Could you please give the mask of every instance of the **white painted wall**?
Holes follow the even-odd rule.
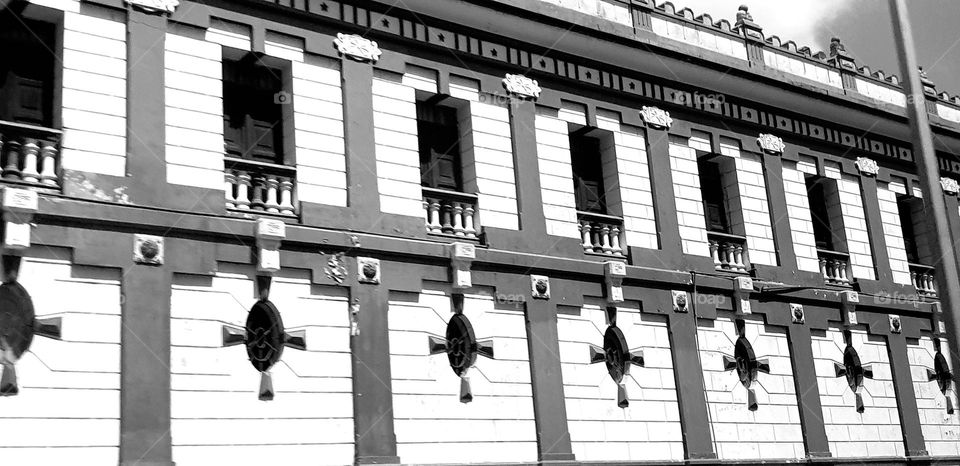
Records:
[[[831,329],[826,332],[826,337],[813,336],[812,347],[823,413],[823,420],[831,452],[836,457],[881,456],[904,456],[903,441],[886,344],[882,342],[869,341],[864,331],[853,331],[852,340],[863,364],[872,364],[874,379],[865,379],[862,393],[865,410],[863,414],[857,413],[854,394],[848,386],[845,377],[836,377],[834,362],[843,364],[843,353],[845,346],[842,331]]]
[[[881,218],[890,265],[894,282],[905,285],[912,285],[905,247],[897,200],[897,193],[905,193],[905,188],[902,184],[892,183],[878,183],[878,195]]]
[[[906,96],[902,91],[872,82],[859,77],[855,79],[857,92],[869,97],[885,103],[901,107],[906,107]]]
[[[567,122],[570,118],[562,119],[557,110],[538,106],[535,120],[537,147],[537,154],[540,172],[540,183],[543,207],[547,233],[551,235],[581,239],[577,220],[568,126]]]
[[[268,402],[258,400],[260,375],[249,362],[243,345],[223,348],[221,330],[223,323],[244,326],[248,312],[256,300],[253,267],[223,264],[215,277],[178,275],[172,288],[171,315],[171,402],[173,458],[178,465],[208,465],[212,457],[223,463],[253,465],[275,462],[296,463],[351,464],[354,453],[352,376],[348,300],[344,289],[310,285],[308,272],[285,270],[273,280],[270,299],[277,306],[287,330],[306,329],[307,351],[285,348],[281,361],[271,369],[276,399]]]
[[[936,106],[937,114],[941,117],[945,119],[956,123],[960,123],[960,110],[954,107],[943,104],[938,102]]]
[[[596,16],[632,27],[632,18],[630,12],[626,6],[619,3],[602,0],[542,0],[566,8],[573,9],[585,14]]]
[[[395,425],[399,456],[404,464],[536,461],[537,453],[529,359],[523,311],[511,307],[500,309],[495,306],[492,297],[486,294],[468,294],[464,301],[464,313],[470,320],[478,340],[493,339],[496,360],[480,357],[469,373],[474,398],[471,403],[461,403],[459,398],[460,380],[450,367],[445,354],[430,355],[428,351],[428,335],[444,337],[448,319],[453,315],[450,296],[440,291],[425,290],[418,294],[396,294],[391,296],[389,307],[389,338]]]
[[[819,262],[811,215],[804,177],[805,173],[817,174],[816,166],[805,163],[798,163],[784,160],[782,174],[789,220],[798,268],[800,270],[820,273]]]
[[[617,406],[617,384],[610,378],[604,363],[590,364],[590,344],[603,347],[603,337],[607,327],[605,309],[597,303],[582,306],[579,315],[557,314],[561,367],[569,430],[575,456],[579,461],[609,461],[682,460],[684,453],[672,358],[666,321],[663,317],[640,313],[637,306],[618,306],[617,323],[631,349],[642,349],[646,367],[631,366],[629,375],[624,378],[631,405],[623,410]]]
[[[22,356],[17,366],[20,394],[13,397],[0,397],[0,459],[6,464],[115,464],[119,461],[120,417],[120,362],[121,300],[119,271],[70,265],[68,250],[39,247],[31,249],[21,264],[20,282],[31,295],[38,318],[62,316],[62,341],[36,336],[29,351]]]
[[[755,412],[747,409],[747,389],[740,383],[736,370],[724,371],[723,355],[733,356],[737,335],[734,322],[726,317],[715,320],[713,327],[699,326],[697,334],[712,432],[717,453],[720,459],[781,459],[806,457],[786,333],[768,331],[761,322],[746,320],[746,337],[750,342],[758,359],[768,359],[770,366],[770,374],[760,373],[753,386],[759,406]]]
[[[423,218],[427,217],[424,209],[420,178],[419,150],[417,131],[415,89],[400,75],[376,70],[373,82],[374,137],[376,145],[376,167],[380,197],[380,212]]]
[[[746,46],[742,41],[736,40],[724,35],[718,34],[676,21],[665,20],[658,17],[651,17],[651,26],[655,34],[702,48],[718,53],[743,60],[747,60]]]
[[[63,51],[62,62],[63,70],[62,111],[64,135],[62,145],[61,164],[64,169],[82,171],[122,177],[126,175],[126,88],[127,66],[126,53],[126,19],[123,13],[111,13],[98,8],[96,17],[67,11],[64,15]],[[73,10],[75,5],[59,2],[58,6]]]
[[[931,456],[960,456],[960,414],[956,411],[952,416],[946,413],[946,398],[940,391],[936,381],[929,381],[928,370],[933,371],[936,349],[932,338],[924,336],[920,338],[918,344],[908,344],[908,355],[921,423],[921,428],[927,450]],[[952,371],[952,364],[946,340],[942,339],[941,346]],[[956,389],[952,387],[947,393],[953,400],[955,409],[957,409]]]
[[[700,181],[696,150],[711,151],[710,141],[699,138],[691,138],[687,140],[671,135],[668,149],[673,179],[673,186],[677,209],[677,218],[683,253],[710,257],[705,221],[703,201],[700,186]]]
[[[303,61],[292,62],[294,120],[296,151],[295,156],[297,167],[297,196],[300,201],[339,206],[347,206],[347,181],[345,151],[343,101],[339,63],[318,56],[306,55]]]
[[[839,89],[843,88],[841,76],[839,72],[830,69],[824,66],[772,51],[765,48],[762,52],[764,63],[767,66],[784,72],[803,77],[816,82]]]

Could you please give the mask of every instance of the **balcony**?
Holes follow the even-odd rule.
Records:
[[[582,244],[585,253],[624,256],[628,253],[621,245],[625,245],[623,219],[619,217],[589,212],[577,211],[579,230],[582,236]]]
[[[748,269],[746,238],[741,236],[718,232],[707,232],[709,248],[711,256],[714,261],[716,270],[720,271],[742,273],[746,273]]]
[[[849,254],[835,251],[817,249],[821,273],[826,283],[830,285],[845,286],[850,286],[852,274],[850,270]]]
[[[425,224],[428,234],[441,235],[474,240],[478,240],[480,227],[476,218],[478,198],[475,194],[470,194],[447,190],[423,187],[423,204],[425,211]]]
[[[225,161],[225,186],[226,208],[232,212],[266,214],[280,216],[295,216],[297,212],[294,203],[294,194],[296,170],[292,167],[227,157]]]
[[[24,124],[0,121],[0,148],[2,171],[1,175],[4,183],[53,189],[58,189],[60,185],[60,154],[58,146],[62,136],[62,131]]]
[[[935,274],[935,270],[933,267],[917,264],[909,263],[909,268],[912,282],[916,289],[918,294],[929,297],[933,297],[937,295]]]

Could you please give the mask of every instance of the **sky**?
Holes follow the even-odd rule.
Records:
[[[831,37],[839,37],[849,53],[855,57],[858,67],[866,65],[873,71],[882,70],[887,75],[900,73],[887,0],[672,0],[677,10],[688,6],[697,15],[708,12],[714,20],[726,19],[734,23],[739,4],[747,4],[756,24],[762,25],[766,38],[776,34],[784,42],[791,39],[800,47],[809,46],[814,53],[821,50],[828,52]],[[960,94],[960,5],[960,0],[907,0],[919,61],[937,87],[938,92],[947,91],[951,96]]]

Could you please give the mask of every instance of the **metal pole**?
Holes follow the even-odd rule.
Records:
[[[931,245],[933,256],[941,258],[936,268],[936,275],[943,312],[943,318],[949,338],[947,338],[954,370],[955,383],[960,375],[960,355],[960,320],[956,314],[956,304],[960,298],[960,281],[954,247],[949,230],[949,224],[940,179],[939,170],[926,108],[926,101],[919,73],[912,33],[905,0],[889,0],[891,14],[904,88],[907,94],[907,111],[913,142],[914,157],[923,192],[932,212],[925,217],[937,236]]]

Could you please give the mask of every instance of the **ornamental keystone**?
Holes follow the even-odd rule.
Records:
[[[646,124],[654,128],[663,129],[670,129],[673,122],[672,118],[670,116],[669,112],[656,107],[648,106],[643,106],[640,113],[641,117]]]
[[[172,14],[179,5],[179,0],[125,0],[125,3],[149,13],[168,13]]]
[[[782,154],[785,149],[785,145],[780,137],[770,134],[760,134],[757,140],[757,142],[760,147],[765,153],[777,155]]]
[[[944,177],[940,177],[940,183],[945,193],[952,195],[954,195],[960,192],[960,183],[956,180],[952,178]]]
[[[336,38],[334,44],[340,54],[345,55],[355,60],[362,62],[374,62],[378,61],[382,53],[376,41],[369,40],[359,35],[338,33]]]
[[[856,160],[855,165],[862,175],[871,176],[876,176],[879,171],[879,167],[876,161],[872,159],[864,157],[858,157]]]
[[[502,80],[503,86],[508,93],[516,95],[522,98],[537,99],[542,91],[537,80],[532,79],[522,75],[514,74],[506,74],[505,78]]]

